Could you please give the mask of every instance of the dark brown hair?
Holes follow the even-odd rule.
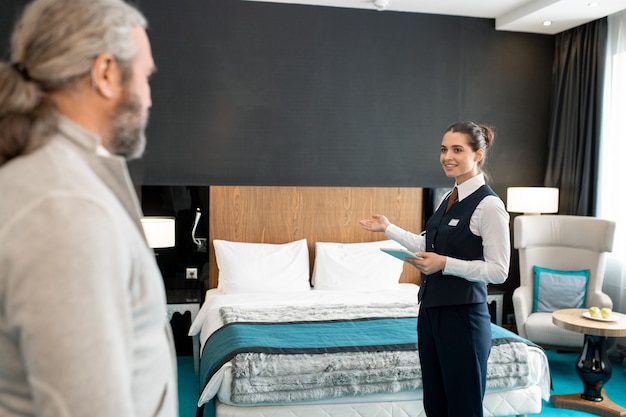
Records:
[[[495,138],[495,134],[494,129],[490,126],[479,124],[469,121],[461,121],[453,124],[448,127],[445,132],[456,132],[465,134],[468,144],[474,152],[476,152],[481,149],[483,150],[483,158],[478,162],[478,166],[487,179],[489,177],[484,168],[486,162],[488,149],[493,145]]]

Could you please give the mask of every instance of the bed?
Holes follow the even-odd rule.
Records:
[[[364,232],[356,222],[372,213],[384,213],[397,224],[411,230],[422,230],[422,190],[418,188],[278,187],[211,186],[209,192],[209,290],[190,331],[201,352],[199,371],[201,393],[198,402],[198,415],[223,417],[352,416],[425,416],[421,400],[421,376],[416,348],[417,296],[419,272],[378,249],[398,245],[379,234]],[[541,348],[498,326],[492,325],[493,340],[488,372],[488,392],[484,401],[485,416],[518,416],[540,412],[543,399],[548,400],[550,380],[547,359]]]

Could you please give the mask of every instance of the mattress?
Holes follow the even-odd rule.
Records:
[[[373,417],[426,417],[421,400],[399,400],[364,402],[357,402],[338,404],[302,404],[242,407],[224,404],[217,400],[215,410],[215,417]],[[507,391],[486,393],[483,403],[484,417],[499,416],[512,416],[541,413],[542,404],[541,387],[536,386]]]
[[[404,391],[390,394],[385,393],[316,401],[311,400],[296,404],[258,405],[254,407],[243,407],[230,403],[231,394],[230,389],[232,385],[231,362],[223,365],[203,389],[198,402],[198,407],[216,397],[216,416],[253,416],[257,417],[271,415],[276,417],[297,415],[302,416],[359,416],[364,415],[391,416],[422,415],[421,390]],[[221,327],[223,323],[220,311],[221,307],[246,305],[252,306],[325,305],[331,304],[346,305],[367,305],[375,303],[417,303],[417,292],[419,287],[413,284],[399,284],[397,288],[383,291],[371,292],[337,291],[316,290],[290,293],[266,294],[223,294],[218,289],[209,290],[204,304],[190,329],[190,334],[198,337],[202,349],[211,334]],[[528,362],[531,372],[530,383],[526,386],[514,389],[488,391],[484,401],[485,415],[505,416],[540,412],[541,406],[541,398],[548,400],[550,380],[546,356],[540,348],[530,348]]]

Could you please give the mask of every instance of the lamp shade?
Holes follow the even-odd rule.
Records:
[[[559,208],[559,189],[551,187],[509,187],[507,190],[507,211],[528,214],[557,213]]]
[[[175,217],[151,216],[147,216],[141,219],[142,224],[149,247],[154,248],[166,248],[175,246]]]

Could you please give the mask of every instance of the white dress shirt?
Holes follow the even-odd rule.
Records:
[[[487,196],[477,206],[470,220],[470,231],[477,236],[482,237],[483,245],[484,261],[480,260],[467,261],[448,256],[442,273],[446,275],[455,275],[471,281],[477,281],[496,284],[503,283],[508,277],[510,257],[510,246],[509,215],[501,199],[496,196]],[[388,237],[414,252],[424,252],[426,239],[425,234],[415,234],[390,223],[385,232]],[[479,174],[457,186],[458,190],[458,198],[460,202],[485,184],[484,174]]]

